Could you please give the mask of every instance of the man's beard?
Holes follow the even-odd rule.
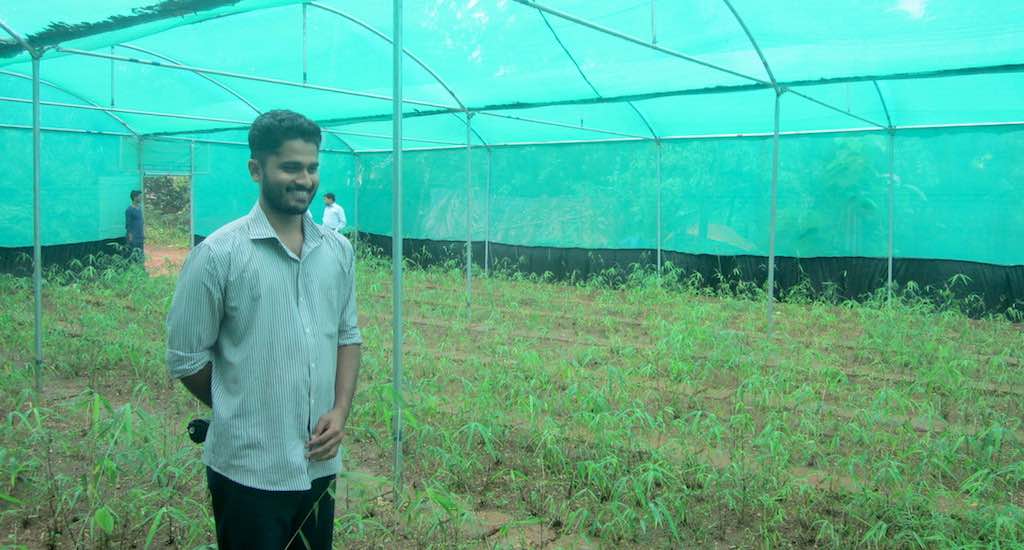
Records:
[[[290,185],[283,187],[272,187],[265,184],[261,186],[261,194],[266,204],[273,210],[279,213],[287,215],[302,215],[306,213],[315,195],[316,187],[312,186]],[[295,206],[288,198],[287,193],[293,190],[309,190],[309,195],[303,206]]]

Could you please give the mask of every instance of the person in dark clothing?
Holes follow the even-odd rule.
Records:
[[[131,204],[125,211],[126,244],[129,248],[130,255],[133,260],[142,263],[144,260],[144,228],[143,215],[141,207],[141,201],[142,193],[138,190],[133,190],[130,194]]]

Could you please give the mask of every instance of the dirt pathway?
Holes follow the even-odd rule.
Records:
[[[145,266],[147,271],[152,275],[163,275],[176,273],[185,261],[189,251],[188,247],[173,247],[147,246]]]

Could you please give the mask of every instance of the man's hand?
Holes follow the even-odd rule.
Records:
[[[310,440],[307,444],[306,458],[316,461],[328,460],[335,457],[342,439],[345,419],[341,410],[336,408],[330,410],[320,417]]]

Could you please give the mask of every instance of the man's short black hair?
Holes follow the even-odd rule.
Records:
[[[326,198],[332,200],[330,201],[335,201],[335,194],[333,193],[327,193],[323,196]]]
[[[249,131],[248,140],[252,158],[262,163],[268,155],[274,152],[286,141],[293,139],[299,139],[314,144],[319,148],[322,140],[321,129],[316,123],[303,115],[289,110],[272,110],[258,116],[252,124]]]
[[[137,190],[132,190],[130,193],[130,200],[134,203],[135,199],[141,195],[141,191]]]

